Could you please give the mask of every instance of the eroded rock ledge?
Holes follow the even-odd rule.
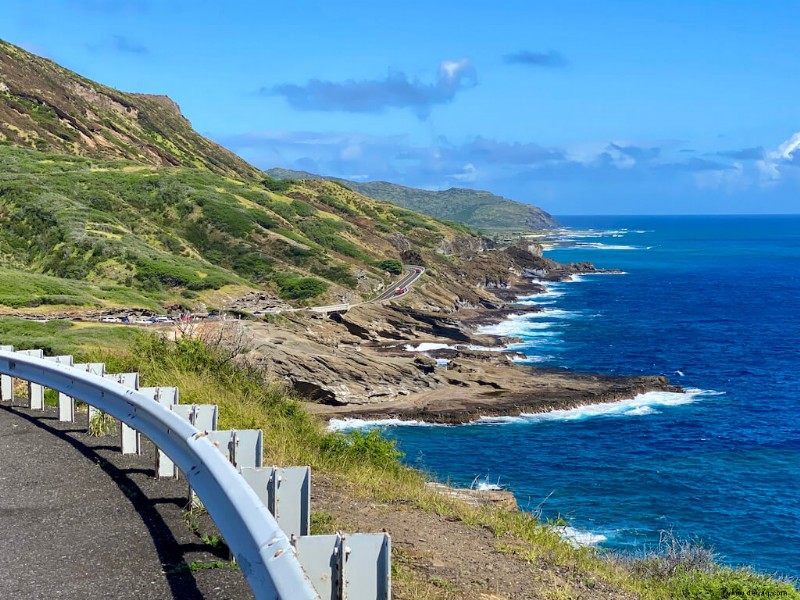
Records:
[[[677,391],[664,376],[618,376],[581,373],[513,364],[514,354],[498,351],[510,341],[506,338],[475,334],[476,324],[499,321],[511,314],[530,311],[531,307],[504,306],[496,309],[464,309],[457,314],[434,313],[403,306],[363,305],[329,319],[294,313],[277,323],[247,323],[248,333],[252,336],[251,357],[310,399],[308,410],[329,417],[355,417],[369,419],[393,417],[443,423],[463,423],[487,416],[516,415],[626,399],[648,391]],[[425,353],[408,351],[406,346],[417,347],[421,342],[448,346]]]

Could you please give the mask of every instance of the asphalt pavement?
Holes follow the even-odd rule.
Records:
[[[242,573],[229,567],[200,568],[228,564],[215,562],[227,558],[227,548],[209,546],[185,523],[186,481],[153,479],[154,448],[147,442],[144,456],[122,456],[118,451],[118,435],[96,438],[86,435],[84,426],[58,422],[54,409],[36,412],[0,403],[0,531],[4,537],[0,549],[0,599],[34,599],[139,598],[148,599],[253,598]],[[203,530],[214,530],[209,518],[199,517]]]

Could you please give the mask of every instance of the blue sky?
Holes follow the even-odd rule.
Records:
[[[356,179],[385,180],[424,188],[474,187],[538,205],[555,214],[800,213],[800,3],[793,0],[631,0],[536,2],[531,0],[362,2],[258,1],[219,2],[175,0],[3,0],[0,10],[0,36],[100,82],[123,90],[165,94],[177,101],[195,128],[262,168],[279,166]]]

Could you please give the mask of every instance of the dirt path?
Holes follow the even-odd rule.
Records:
[[[392,536],[393,560],[397,575],[393,584],[394,597],[401,600],[428,599],[457,599],[508,600],[569,598],[575,600],[632,600],[637,597],[609,587],[601,582],[587,580],[565,568],[555,568],[541,564],[534,565],[497,549],[504,544],[511,544],[515,540],[508,538],[499,539],[488,529],[467,526],[462,522],[401,504],[386,505],[355,498],[331,478],[317,475],[313,478],[312,507],[317,510],[332,514],[335,521],[351,531],[378,532],[385,528]]]

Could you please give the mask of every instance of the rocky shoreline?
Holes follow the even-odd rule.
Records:
[[[393,418],[448,424],[467,423],[483,417],[515,416],[629,399],[650,391],[683,392],[662,376],[626,376],[583,373],[515,364],[515,353],[501,352],[514,338],[476,333],[480,326],[498,323],[509,316],[537,311],[537,307],[512,305],[518,297],[543,291],[542,285],[532,282],[531,273],[526,273],[507,286],[491,290],[493,301],[446,311],[402,303],[360,306],[324,317],[292,312],[273,322],[243,322],[251,350],[247,357],[286,382],[310,401],[304,402],[309,411],[327,418],[355,418],[369,420]],[[560,282],[577,273],[598,273],[591,265],[557,265],[541,279]],[[409,351],[420,346],[436,349],[427,352]]]

